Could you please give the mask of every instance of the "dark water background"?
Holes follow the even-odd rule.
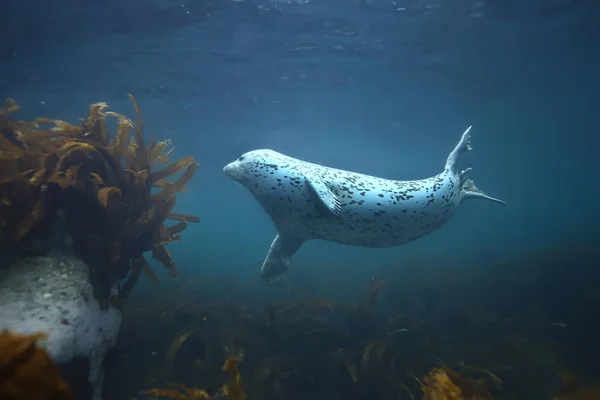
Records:
[[[134,116],[126,94],[135,94],[144,113],[148,135],[174,140],[177,156],[192,155],[202,164],[187,193],[178,197],[177,211],[198,214],[202,222],[186,229],[182,243],[170,246],[183,280],[203,275],[222,276],[257,286],[259,268],[275,233],[269,218],[249,195],[222,175],[222,167],[247,150],[268,147],[296,157],[331,166],[397,179],[417,179],[438,173],[465,127],[472,125],[474,151],[461,158],[461,167],[473,167],[473,178],[478,187],[508,203],[507,207],[476,201],[463,204],[454,219],[437,232],[414,243],[395,249],[365,249],[318,242],[305,244],[296,256],[290,282],[258,289],[259,293],[279,293],[295,283],[309,291],[353,297],[344,289],[396,268],[423,263],[485,265],[518,259],[532,253],[576,243],[598,244],[600,219],[598,174],[600,65],[600,2],[559,0],[376,0],[370,1],[322,0],[203,1],[189,0],[66,0],[62,1],[2,0],[0,7],[0,97],[14,97],[23,108],[21,118],[42,116],[75,121],[86,114],[88,103],[106,100],[114,110]],[[157,288],[141,281],[135,295],[169,290],[169,283]],[[533,296],[548,296],[532,287],[527,291]],[[157,267],[163,282],[169,278]]]

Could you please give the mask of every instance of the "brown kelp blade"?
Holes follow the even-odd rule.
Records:
[[[42,399],[75,400],[73,392],[61,376],[58,368],[43,347],[38,345],[39,341],[43,340],[48,336],[44,333],[22,334],[5,330],[0,333],[0,399],[36,400]]]

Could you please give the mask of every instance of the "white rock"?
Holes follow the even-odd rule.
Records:
[[[59,363],[67,362],[79,356],[89,357],[90,363],[90,372],[89,381],[93,390],[95,400],[100,400],[103,375],[102,365],[107,352],[114,344],[120,327],[121,312],[113,307],[101,311],[99,302],[95,299],[89,277],[89,267],[78,259],[66,256],[25,258],[11,265],[0,265],[0,330],[7,329],[21,333],[46,332],[49,336],[43,343],[53,359]]]

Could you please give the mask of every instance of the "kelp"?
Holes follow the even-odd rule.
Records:
[[[189,388],[177,383],[167,383],[174,389],[161,389],[155,388],[140,392],[142,394],[157,397],[163,397],[178,400],[213,400],[213,397],[208,394],[204,389]],[[247,396],[242,387],[242,382],[236,360],[232,358],[228,358],[222,368],[222,370],[230,374],[230,381],[224,385],[221,390],[226,397],[230,400],[246,400]]]
[[[15,400],[76,400],[73,392],[61,376],[58,368],[44,349],[38,346],[38,342],[46,338],[46,333],[21,334],[5,330],[0,333],[0,398]]]
[[[494,398],[489,391],[487,387],[487,383],[485,379],[477,380],[472,379],[453,370],[445,365],[440,366],[432,369],[430,373],[424,378],[421,384],[424,395],[423,400],[493,400]]]
[[[223,370],[227,372],[231,375],[231,380],[228,384],[224,385],[223,390],[224,394],[231,400],[245,400],[247,396],[242,387],[242,382],[241,378],[237,364],[237,360],[232,358],[228,358],[223,366]]]
[[[176,383],[168,383],[168,385],[173,387],[173,389],[161,389],[155,388],[140,392],[140,394],[156,397],[163,397],[178,400],[212,400],[212,398],[205,390],[193,388],[188,388],[180,384]]]
[[[563,388],[560,393],[552,397],[552,400],[595,400],[600,399],[600,385],[588,386],[583,385],[580,379],[573,373],[565,369],[559,369],[557,374],[563,386]]]
[[[560,394],[553,397],[552,400],[596,400],[600,399],[600,386],[595,386],[587,388],[583,388],[576,391],[565,393]]]
[[[165,361],[162,373],[164,378],[168,377],[171,371],[173,364],[182,345],[194,334],[200,331],[197,329],[187,329],[178,333],[172,341],[166,354]]]
[[[170,156],[173,149],[169,140],[160,142],[152,141],[146,146],[144,138],[144,122],[140,108],[133,96],[129,95],[134,107],[137,119],[135,123],[124,115],[109,111],[106,102],[89,105],[88,115],[78,126],[59,120],[39,118],[34,121],[13,121],[10,116],[20,107],[10,98],[0,113],[0,247],[4,250],[27,249],[42,239],[47,240],[58,215],[63,215],[66,232],[77,255],[92,268],[92,278],[98,283],[100,299],[107,299],[113,282],[128,275],[128,280],[120,287],[120,299],[130,292],[143,270],[154,282],[158,281],[143,253],[151,252],[151,256],[165,266],[173,277],[177,276],[174,262],[166,246],[172,242],[181,240],[180,234],[190,222],[199,222],[198,217],[172,212],[177,194],[183,191],[199,166],[191,155],[172,163]],[[116,119],[117,127],[112,139],[107,130],[108,117]],[[175,225],[165,226],[165,220],[179,221]],[[180,173],[180,177],[172,181],[167,180]]]

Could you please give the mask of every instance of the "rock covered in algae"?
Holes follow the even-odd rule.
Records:
[[[90,274],[89,267],[77,258],[65,256],[28,257],[0,269],[0,331],[6,329],[26,334],[44,332],[47,336],[43,345],[53,360],[59,363],[65,363],[79,356],[87,357],[90,363],[89,380],[95,399],[99,399],[102,382],[102,366],[106,353],[114,344],[120,327],[121,313],[118,309],[111,307],[102,310],[99,302],[94,296],[89,278]]]

